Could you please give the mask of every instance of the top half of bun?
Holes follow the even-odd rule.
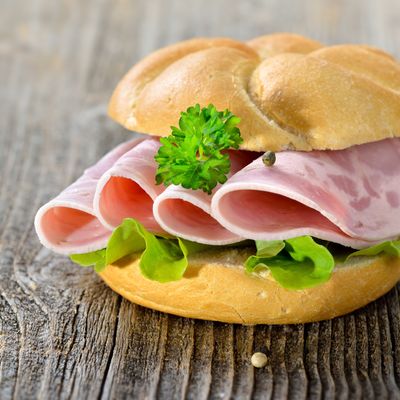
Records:
[[[109,115],[127,128],[144,133],[165,136],[171,133],[170,125],[178,125],[180,112],[197,103],[204,107],[212,102],[220,111],[227,108],[241,118],[240,127],[244,141],[241,148],[256,151],[293,149],[298,150],[330,149],[335,150],[390,137],[400,137],[400,64],[391,56],[378,49],[362,45],[344,45],[326,46],[302,36],[290,34],[275,34],[256,38],[245,43],[225,38],[200,38],[186,41],[158,50],[138,63],[128,72],[115,89],[109,105]]]

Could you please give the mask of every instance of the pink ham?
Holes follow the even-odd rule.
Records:
[[[363,248],[378,242],[397,238],[400,234],[400,139],[388,139],[383,141],[356,146],[340,151],[284,152],[277,154],[277,162],[271,167],[265,167],[261,157],[232,177],[215,194],[212,201],[212,214],[224,227],[240,236],[257,240],[285,239],[302,235],[310,235],[356,248]]]
[[[35,218],[35,229],[42,244],[56,252],[63,254],[85,253],[103,248],[106,244],[111,232],[98,221],[93,209],[93,200],[98,178],[114,164],[116,160],[143,140],[140,138],[123,143],[107,154],[95,165],[87,169],[81,177],[52,200],[39,209]]]
[[[195,191],[189,189],[185,189],[180,186],[171,185],[160,195],[156,199],[154,203],[153,210],[155,218],[162,228],[170,234],[196,242],[213,245],[221,245],[234,243],[243,240],[241,236],[228,230],[221,225],[211,215],[211,201],[212,197],[200,190]],[[230,151],[231,167],[231,174],[235,173],[251,162],[259,154],[257,153],[242,151]]]
[[[117,161],[113,167],[106,171],[99,180],[93,202],[95,212],[102,224],[106,227],[111,230],[120,225],[123,219],[129,217],[134,218],[144,225],[146,229],[158,233],[164,232],[154,218],[152,209],[154,199],[164,190],[164,186],[155,184],[155,177],[157,166],[154,157],[160,146],[158,139],[151,138],[145,140],[129,151]]]

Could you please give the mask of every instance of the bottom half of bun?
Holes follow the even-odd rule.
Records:
[[[141,273],[139,267],[139,257],[131,257],[107,267],[99,276],[115,291],[132,302],[157,310],[186,317],[240,324],[281,324],[304,323],[329,319],[345,314],[361,307],[376,299],[390,290],[400,278],[400,259],[384,255],[375,257],[355,257],[343,264],[337,264],[332,275],[328,282],[315,287],[303,290],[289,290],[282,287],[268,274],[262,276],[245,273],[243,265],[250,253],[247,249],[227,248],[223,250],[214,250],[196,254],[189,258],[189,266],[181,280],[167,283],[161,283],[147,279]]]

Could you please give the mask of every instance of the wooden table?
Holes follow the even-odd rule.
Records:
[[[241,39],[276,31],[292,31],[311,36],[326,43],[369,42],[400,56],[400,5],[398,0],[304,1],[161,0],[146,1],[110,0],[2,0],[0,15],[0,233],[0,399],[62,399],[187,398],[191,399],[302,398],[400,398],[400,313],[398,288],[359,312],[331,321],[296,326],[237,326],[178,318],[130,304],[107,288],[91,270],[75,266],[65,257],[55,255],[40,246],[33,228],[33,218],[38,207],[55,195],[104,153],[132,135],[106,118],[106,105],[114,85],[134,62],[158,47],[194,36],[230,36]],[[264,369],[254,370],[249,361],[253,351],[264,351],[270,360]]]

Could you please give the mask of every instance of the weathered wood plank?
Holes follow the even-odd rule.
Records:
[[[273,0],[187,2],[183,0],[88,0],[84,2],[76,0],[2,0],[0,18],[0,399],[165,398],[244,398],[400,398],[400,309],[398,288],[365,309],[332,321],[304,325],[243,327],[173,317],[130,304],[112,292],[90,271],[72,265],[66,258],[57,256],[42,248],[35,237],[32,221],[37,208],[57,193],[110,148],[131,135],[106,118],[106,103],[114,86],[125,71],[142,56],[163,45],[194,36],[230,36],[243,39],[275,31],[294,31],[330,43],[349,42],[368,42],[400,56],[400,9],[397,0],[355,0],[351,2],[300,0],[285,2]],[[254,371],[249,362],[253,351],[264,351],[268,357],[267,367]]]

